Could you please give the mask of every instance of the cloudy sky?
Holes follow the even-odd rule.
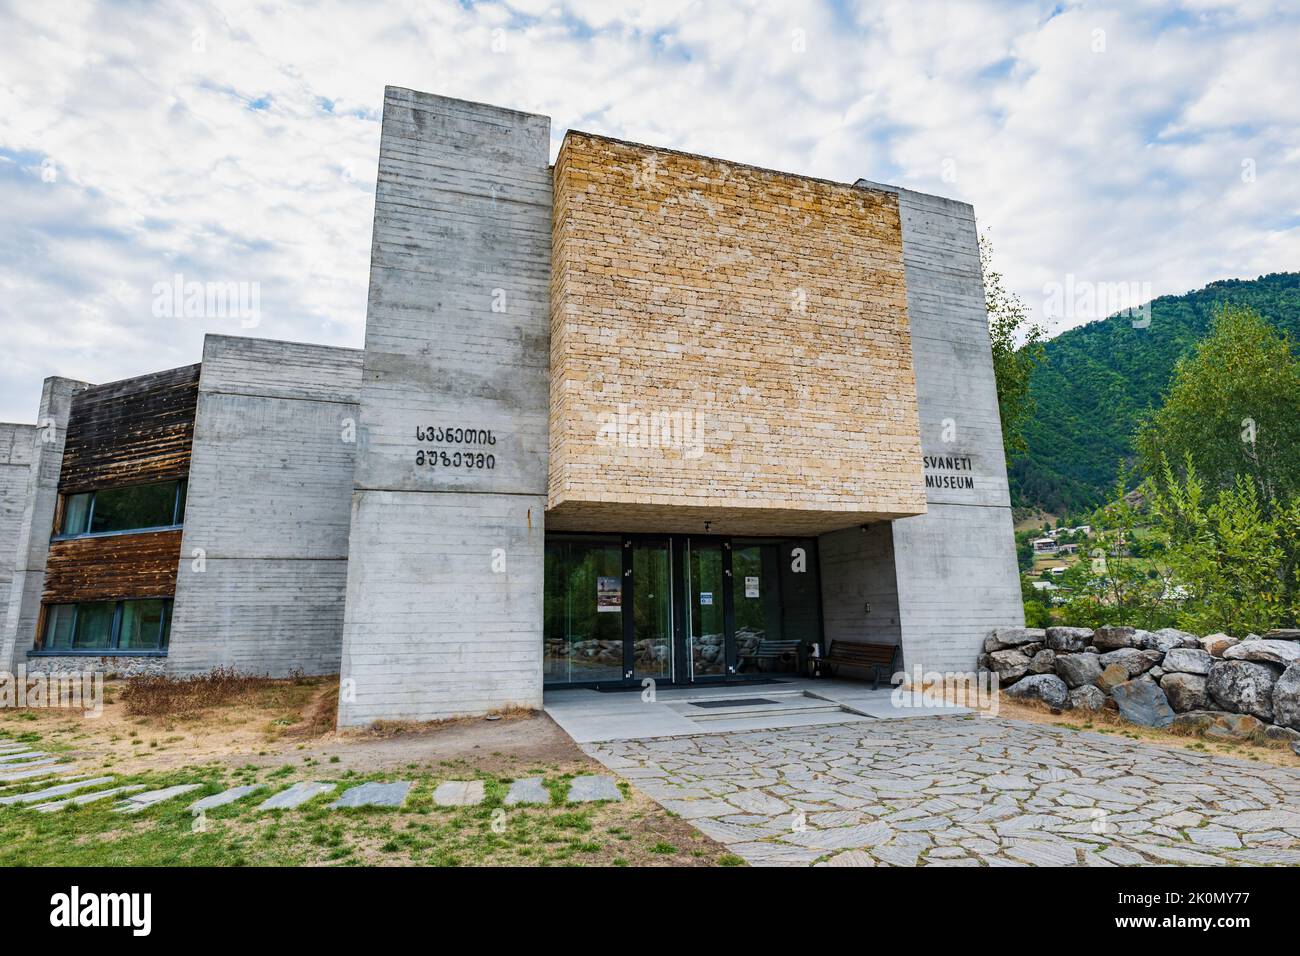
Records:
[[[1117,284],[1176,294],[1221,278],[1300,269],[1300,11],[1295,3],[1122,0],[1118,2],[745,2],[657,0],[353,3],[0,1],[0,421],[35,421],[41,379],[54,374],[100,382],[197,361],[206,331],[360,347],[364,328],[368,258],[383,86],[398,85],[550,115],[554,149],[568,127],[837,180],[865,177],[972,202],[1010,285],[1056,330],[1093,316],[1044,314],[1054,284]],[[259,322],[160,314],[156,285],[179,275],[186,281],[240,283],[258,295]]]

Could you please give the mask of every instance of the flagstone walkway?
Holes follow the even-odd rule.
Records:
[[[1144,744],[1112,736],[996,718],[939,716],[846,725],[587,744],[583,749],[629,782],[753,865],[940,865],[947,866],[1300,864],[1300,771]]]

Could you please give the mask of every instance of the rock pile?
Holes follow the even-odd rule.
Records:
[[[1098,710],[1111,707],[1132,723],[1155,727],[1184,726],[1214,738],[1286,741],[1300,755],[1300,630],[1277,630],[1240,639],[1217,633],[1203,637],[1172,628],[1150,631],[1122,626],[1099,627],[997,628],[986,639],[978,664],[981,671],[994,671],[1004,692],[1011,698],[1039,700],[1057,709]]]

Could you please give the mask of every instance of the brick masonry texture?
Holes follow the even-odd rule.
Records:
[[[924,512],[925,502],[897,196],[570,131],[555,162],[551,302],[550,468],[547,525],[550,530],[699,531],[705,519],[715,533],[815,533]]]

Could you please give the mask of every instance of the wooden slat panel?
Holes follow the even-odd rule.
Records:
[[[180,552],[181,530],[89,537],[51,542],[46,568],[45,585],[42,599],[44,604],[173,596]]]
[[[113,486],[141,484],[181,478],[188,474],[198,389],[199,364],[89,388],[76,394],[72,401],[59,488],[65,494]]]

